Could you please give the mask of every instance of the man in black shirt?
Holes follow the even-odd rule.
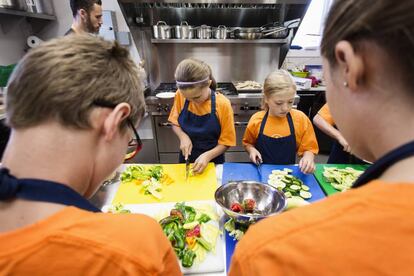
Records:
[[[73,33],[79,34],[84,33],[98,33],[100,28],[102,24],[102,4],[101,0],[70,0],[70,4],[73,16],[73,22],[71,28],[64,34],[67,35]]]

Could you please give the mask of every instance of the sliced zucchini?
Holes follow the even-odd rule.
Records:
[[[311,198],[312,196],[313,195],[309,192],[305,191],[300,191],[299,194],[302,198],[307,199]]]
[[[310,190],[309,186],[303,184],[301,187],[303,189],[301,190],[308,191]]]
[[[287,191],[289,192],[286,192],[284,193],[287,198],[293,197],[292,196],[291,192]]]
[[[301,186],[293,184],[293,186],[292,184],[289,188],[292,190],[297,191],[301,189]]]
[[[292,173],[293,171],[294,170],[287,168],[285,168],[282,170],[288,173]]]

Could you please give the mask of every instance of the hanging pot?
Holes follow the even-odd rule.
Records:
[[[194,29],[192,26],[188,25],[188,22],[186,21],[182,21],[180,25],[177,25],[174,27],[175,31],[175,38],[180,39],[190,39],[194,38]]]
[[[203,25],[200,26],[195,28],[197,33],[197,38],[200,39],[210,39],[212,33],[211,26]]]
[[[218,39],[226,39],[228,36],[229,31],[227,30],[226,26],[223,25],[219,25],[217,28],[213,28],[213,38]]]
[[[158,21],[156,25],[153,25],[153,35],[155,39],[170,39],[171,37],[171,27],[164,21]]]

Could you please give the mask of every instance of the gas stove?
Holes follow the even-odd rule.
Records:
[[[216,91],[217,91],[227,96],[228,95],[237,95],[237,93],[236,89],[232,83],[217,83],[217,87]],[[176,92],[177,88],[175,83],[162,83],[148,96],[156,96],[156,94],[163,92]]]

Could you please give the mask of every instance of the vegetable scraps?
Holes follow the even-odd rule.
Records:
[[[342,169],[335,167],[325,167],[324,170],[323,175],[327,182],[331,182],[329,183],[337,190],[341,191],[345,191],[351,188],[353,184],[356,180],[363,172],[363,171],[352,169],[354,168],[348,167]]]
[[[138,185],[141,185],[141,190],[146,194],[151,195],[158,199],[162,199],[162,184],[168,185],[174,182],[163,170],[163,167],[159,165],[152,166],[130,165],[122,172],[121,177],[121,182],[125,183],[132,182]]]
[[[127,213],[131,213],[131,211],[125,208],[122,203],[121,203],[114,205],[110,207],[109,206],[108,213],[121,214]]]
[[[212,212],[190,206],[183,203],[176,203],[168,216],[160,220],[159,222],[165,234],[171,243],[183,267],[192,267],[196,261],[199,263],[203,261],[207,253],[213,251],[215,248],[217,238],[220,232],[217,226],[209,222],[217,222],[217,215]]]

